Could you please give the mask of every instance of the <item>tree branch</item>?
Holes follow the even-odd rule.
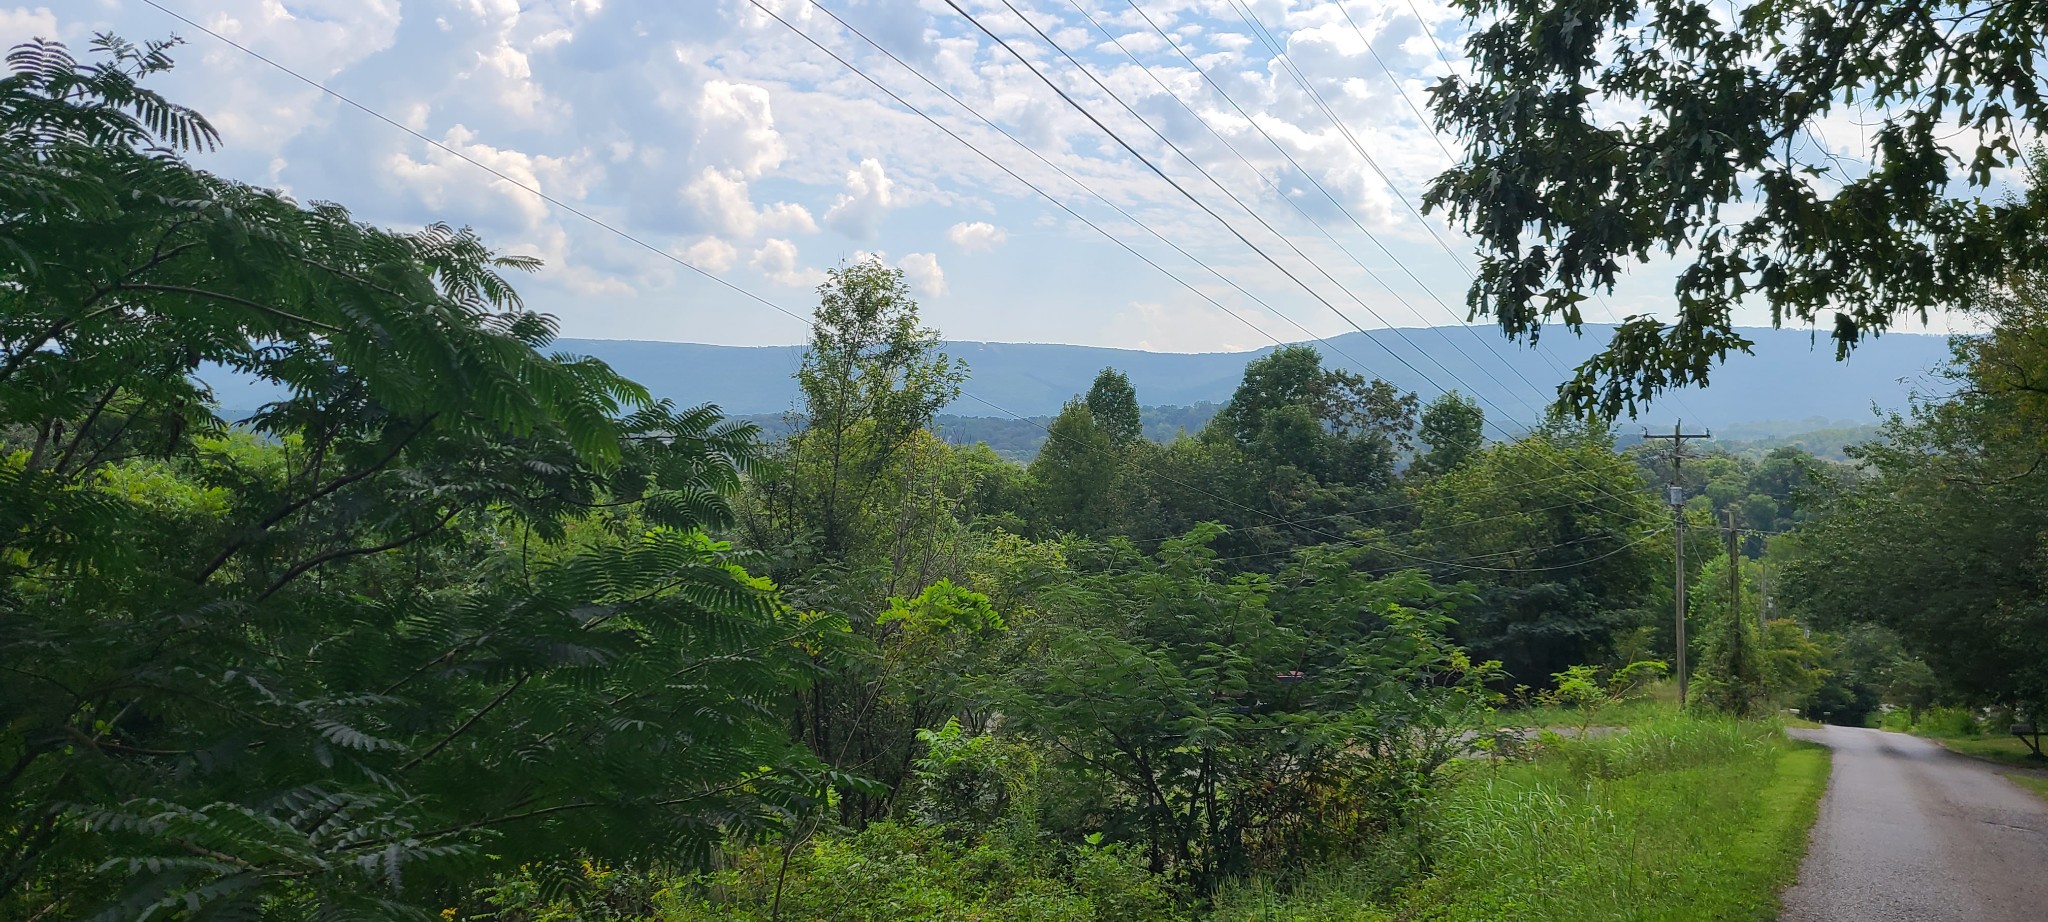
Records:
[[[328,333],[338,334],[344,331],[340,328],[294,314],[279,308],[237,296],[193,287],[147,283],[124,283],[118,286],[118,290],[178,294],[209,299],[240,306],[306,325]]]
[[[505,701],[531,678],[531,673],[522,673],[506,688],[492,700],[473,714],[447,735],[423,752],[399,766],[397,771],[404,772],[420,764],[445,748],[489,713]]]
[[[335,549],[315,556],[293,567],[257,597],[257,601],[265,600],[311,569],[335,560],[385,552],[398,549],[429,536],[445,528],[460,511],[461,507],[457,506],[431,525],[410,534],[376,546]]]
[[[247,545],[249,539],[259,535],[300,509],[381,470],[393,460],[419,435],[427,429],[436,416],[430,414],[411,432],[399,440],[385,455],[369,466],[341,477],[297,500],[287,504],[257,524],[249,535],[225,548],[197,575],[195,582],[204,583],[237,552]]]

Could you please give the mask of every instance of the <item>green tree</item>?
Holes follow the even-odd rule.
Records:
[[[1416,460],[1415,469],[1426,474],[1441,474],[1457,468],[1485,446],[1485,414],[1478,404],[1454,391],[1445,393],[1425,406],[1420,417],[1419,439],[1431,449]]]
[[[772,708],[805,681],[800,646],[832,647],[831,622],[790,610],[710,532],[731,522],[729,499],[755,455],[754,432],[704,408],[678,412],[594,361],[545,356],[554,323],[522,306],[503,273],[535,264],[497,256],[466,230],[395,233],[359,224],[337,204],[309,206],[193,169],[177,152],[214,143],[208,123],[142,85],[170,65],[169,46],[100,39],[101,63],[81,64],[53,42],[17,48],[0,91],[0,521],[0,917],[394,917],[454,904],[496,870],[584,855],[643,861],[701,862],[725,836],[767,833],[831,782],[789,740]],[[277,397],[231,431],[194,375],[204,369],[272,384]]]
[[[1771,633],[1759,624],[1761,597],[1755,579],[1755,568],[1746,558],[1742,558],[1740,611],[1729,611],[1729,557],[1724,552],[1704,562],[1688,592],[1694,671],[1690,685],[1696,703],[1735,714],[1749,714],[1768,703],[1770,693],[1765,684],[1768,654],[1763,646]]]
[[[1468,302],[1514,335],[1533,335],[1546,320],[1579,328],[1584,298],[1613,285],[1625,264],[1662,252],[1679,260],[1673,321],[1635,317],[1561,389],[1567,404],[1609,415],[1634,411],[1659,390],[1707,381],[1713,362],[1750,344],[1732,326],[1737,305],[1761,300],[1778,324],[1828,320],[1839,354],[1900,318],[1971,306],[1983,279],[2042,268],[2041,200],[2001,189],[2026,134],[2048,117],[2040,58],[2026,40],[2048,25],[2039,9],[1960,2],[1777,0],[1723,10],[1701,1],[1643,5],[1615,0],[1562,6],[1538,0],[1461,0],[1458,6],[1476,27],[1466,42],[1473,72],[1447,78],[1433,90],[1435,112],[1464,143],[1464,160],[1437,178],[1424,199],[1477,236],[1483,259]],[[1871,123],[1861,156],[1839,156],[1849,139],[1823,125],[1853,112]]]
[[[1097,376],[1086,396],[1085,402],[1095,423],[1108,437],[1112,444],[1122,447],[1143,437],[1143,421],[1136,393],[1127,376],[1113,368],[1104,368]]]
[[[1320,354],[1305,346],[1282,347],[1248,365],[1232,399],[1202,431],[1206,451],[1180,450],[1184,458],[1209,462],[1206,469],[1155,487],[1189,508],[1218,507],[1209,519],[1235,526],[1220,544],[1235,556],[1254,555],[1272,563],[1299,546],[1328,541],[1358,528],[1380,523],[1376,508],[1390,505],[1386,497],[1396,489],[1395,463],[1409,447],[1419,401],[1386,382],[1323,367]]]
[[[967,374],[965,366],[939,350],[939,333],[923,326],[901,271],[869,259],[829,270],[820,287],[812,338],[796,376],[803,395],[802,430],[789,441],[790,464],[802,472],[788,483],[796,488],[794,518],[817,532],[820,552],[827,561],[846,558],[858,537],[874,534],[873,517],[886,514],[895,503],[886,473],[903,447],[924,435],[940,408],[955,399]]]
[[[1141,841],[1154,868],[1201,889],[1256,868],[1293,867],[1385,828],[1415,801],[1415,789],[1454,754],[1489,707],[1493,665],[1473,663],[1444,636],[1456,594],[1437,589],[1413,571],[1378,581],[1359,572],[1359,550],[1309,550],[1279,578],[1232,577],[1216,564],[1210,545],[1223,529],[1212,523],[1164,543],[1156,556],[1139,555],[1126,545],[1073,546],[1074,553],[1095,563],[1062,575],[1036,594],[1041,616],[1018,629],[1018,654],[990,691],[1007,727],[1064,756],[1055,769],[1076,775],[1082,787],[1108,785],[1108,795],[1091,810],[1106,838]]]
[[[1108,520],[1104,503],[1119,464],[1111,436],[1096,424],[1090,405],[1080,400],[1070,400],[1048,428],[1048,440],[1028,470],[1039,491],[1037,508],[1050,529],[1098,534]]]
[[[1501,660],[1515,679],[1534,685],[1572,666],[1606,661],[1623,632],[1652,623],[1649,608],[1665,547],[1647,542],[1667,517],[1648,497],[1633,465],[1613,453],[1609,436],[1598,426],[1578,428],[1555,424],[1522,439],[1487,446],[1464,464],[1421,488],[1418,552],[1438,561],[1446,573],[1479,580],[1479,602],[1460,611],[1457,636],[1480,656]]]
[[[1887,423],[1882,438],[1854,449],[1869,475],[1839,486],[1827,497],[1816,520],[1802,527],[1781,589],[1788,599],[1828,629],[1866,621],[1892,630],[1909,653],[1923,660],[1945,687],[1970,704],[2000,704],[2038,715],[2048,698],[2048,593],[2044,593],[2040,563],[2048,530],[2048,435],[2048,373],[2048,283],[2031,275],[1978,297],[1989,334],[1953,340],[1952,398],[1924,400]]]

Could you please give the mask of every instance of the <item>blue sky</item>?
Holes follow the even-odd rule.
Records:
[[[872,253],[904,269],[930,321],[952,339],[1078,343],[1166,351],[1238,350],[1364,328],[1462,322],[1470,243],[1432,217],[1428,226],[1408,210],[1457,148],[1416,117],[1426,86],[1457,66],[1463,22],[1436,0],[1090,0],[1009,0],[1109,89],[1103,91],[999,0],[962,0],[962,5],[1316,293],[1306,292],[1105,135],[942,0],[760,0],[786,24],[744,0],[161,0],[160,4],[665,252],[805,316],[824,267]],[[542,256],[548,267],[519,286],[531,305],[559,316],[565,336],[753,344],[800,342],[802,325],[372,118],[137,0],[65,0],[54,5],[0,5],[0,43],[53,35],[81,49],[97,30],[138,40],[176,34],[189,41],[158,88],[211,117],[226,147],[197,159],[209,169],[308,199],[341,201],[365,221],[404,228],[438,220],[474,226],[502,250]],[[1591,320],[1660,310],[1670,267],[1650,264],[1591,312]],[[805,41],[809,35],[1071,210],[1071,215]],[[901,59],[900,65],[822,12],[827,9]],[[1171,277],[1087,226],[1083,217],[1159,264]],[[1836,132],[1848,154],[1857,128]]]

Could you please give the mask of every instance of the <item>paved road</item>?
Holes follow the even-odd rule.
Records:
[[[2008,781],[1988,765],[1949,752],[1922,738],[1876,730],[1829,727],[1793,734],[1828,745],[1833,751],[1833,769],[1798,884],[1785,893],[1782,922],[2038,922],[2048,918],[2048,802]]]

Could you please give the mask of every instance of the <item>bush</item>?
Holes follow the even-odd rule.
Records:
[[[1968,709],[1956,707],[1935,707],[1923,711],[1915,722],[1914,729],[1924,735],[1936,737],[1953,737],[1976,736],[1982,732],[1982,728],[1974,713]]]
[[[951,841],[943,828],[884,822],[851,836],[824,838],[788,853],[776,848],[756,848],[739,854],[729,869],[680,881],[655,896],[661,922],[767,922],[779,903],[782,919],[816,922],[960,922],[987,920],[1006,922],[1163,922],[1182,918],[1164,884],[1123,847],[1088,843],[1076,848],[1055,847],[1014,833],[986,835],[972,845]]]

